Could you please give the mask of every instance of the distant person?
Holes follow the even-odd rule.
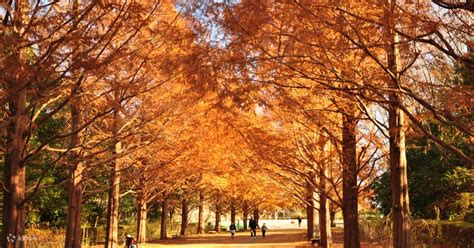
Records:
[[[300,216],[297,217],[299,227],[301,227],[302,220]]]
[[[234,239],[234,236],[236,231],[236,227],[234,223],[235,222],[232,222],[229,228],[231,235],[232,239]]]
[[[266,233],[266,232],[268,229],[265,223],[264,222],[261,228],[263,239],[265,239]]]
[[[126,237],[125,248],[137,248],[137,246],[136,242],[133,238],[131,234],[127,234]]]
[[[256,220],[255,220],[251,217],[250,221],[249,222],[249,226],[251,230],[251,238],[254,239],[256,238],[256,234],[257,224]]]

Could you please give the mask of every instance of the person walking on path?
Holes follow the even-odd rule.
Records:
[[[302,220],[300,216],[298,216],[297,218],[298,220],[298,224],[300,228],[301,226]]]
[[[125,248],[137,248],[137,246],[136,242],[132,236],[131,234],[127,234],[126,237]]]
[[[264,222],[261,228],[263,239],[265,239],[266,233],[266,232],[268,229],[265,223]]]
[[[231,235],[232,239],[234,239],[234,236],[236,231],[236,227],[234,223],[232,222],[229,228]]]
[[[257,224],[256,220],[255,220],[251,217],[250,221],[249,222],[249,226],[251,230],[251,238],[254,239],[256,238],[256,232]]]

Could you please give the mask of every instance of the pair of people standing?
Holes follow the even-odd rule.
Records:
[[[259,228],[257,220],[256,220],[252,218],[249,221],[249,226],[251,230],[251,238],[254,239],[255,239],[257,235],[256,233],[256,229]],[[268,229],[264,223],[262,227],[261,226],[262,234],[263,238],[265,238],[267,229]]]
[[[251,238],[254,239],[256,238],[256,229],[258,228],[258,224],[257,221],[252,218],[251,218],[249,222],[249,226],[251,230]],[[231,234],[232,239],[234,239],[235,234],[236,230],[236,226],[235,223],[232,222],[230,226],[229,225],[229,230]],[[268,229],[265,223],[264,223],[261,229],[263,238],[265,238],[266,234],[266,232]]]

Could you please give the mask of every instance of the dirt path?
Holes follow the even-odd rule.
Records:
[[[274,231],[269,231],[265,239],[261,236],[261,232],[258,233],[259,236],[255,239],[251,239],[249,232],[238,232],[233,240],[231,238],[229,233],[208,234],[197,236],[191,236],[184,239],[175,239],[164,241],[156,241],[150,240],[148,244],[139,246],[140,248],[157,247],[167,247],[171,248],[180,247],[192,248],[203,247],[213,247],[211,248],[224,247],[228,248],[231,247],[239,248],[252,247],[263,247],[268,248],[272,247],[276,248],[305,247],[309,242],[305,240],[305,233],[301,230],[278,230]]]
[[[311,247],[308,240],[306,241],[304,229],[290,229],[286,230],[269,230],[265,239],[262,238],[260,230],[258,233],[259,236],[255,239],[250,239],[250,232],[242,232],[236,233],[235,239],[231,239],[229,232],[224,232],[216,234],[192,235],[186,238],[172,239],[164,241],[158,240],[149,240],[147,244],[143,244],[139,245],[139,248],[156,248],[160,247],[167,248],[245,248],[255,248],[259,247],[268,248],[307,248]],[[335,228],[332,230],[333,240],[333,248],[342,248],[342,238],[343,233],[341,228]],[[372,245],[362,241],[361,247],[366,248],[384,247],[377,245]]]

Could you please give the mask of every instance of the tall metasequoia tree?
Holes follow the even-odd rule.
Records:
[[[68,215],[66,231],[65,247],[70,248],[74,247],[75,248],[81,246],[81,219],[83,191],[82,179],[84,168],[82,160],[81,162],[82,150],[78,147],[81,143],[82,134],[81,127],[83,125],[82,114],[82,108],[81,110],[82,103],[80,95],[82,93],[80,89],[77,92],[79,95],[73,99],[70,107],[71,109],[71,131],[73,134],[71,137],[70,148],[72,152],[70,162],[69,169],[68,192]]]
[[[329,193],[329,187],[327,178],[329,178],[329,169],[327,165],[330,161],[329,159],[322,159],[323,163],[320,164],[319,173],[319,203],[319,223],[321,242],[321,247],[328,248],[332,246],[332,238],[330,218],[330,199],[327,197]],[[322,156],[328,156],[325,154],[330,154],[330,150],[331,142],[323,139],[322,150]]]
[[[329,208],[329,201],[325,193],[321,194],[319,194],[319,223],[321,242],[321,246],[326,248],[331,247],[332,243],[331,225],[330,221]],[[325,181],[322,176],[319,180],[324,181]],[[324,186],[324,182],[323,182],[321,186],[322,187]]]
[[[160,240],[166,240],[167,238],[167,224],[168,206],[168,195],[165,193],[163,193],[163,197],[161,203],[161,213],[160,232]]]
[[[344,221],[344,247],[360,247],[359,227],[358,220],[358,191],[357,172],[358,170],[356,152],[356,145],[357,141],[356,136],[356,131],[357,121],[353,112],[350,110],[343,114],[342,121],[343,129],[342,133],[343,167],[343,200],[342,209]]]
[[[220,232],[220,225],[222,212],[222,208],[220,198],[219,200],[220,194],[218,194],[217,197],[218,199],[216,201],[215,208],[215,229],[213,229],[217,232]]]
[[[307,226],[307,232],[306,237],[309,239],[313,238],[314,234],[314,224],[315,217],[314,212],[315,214],[314,195],[314,190],[312,185],[313,184],[309,182],[309,178],[306,184],[307,195],[306,198],[306,206]]]
[[[181,219],[182,217],[181,224],[180,234],[183,238],[186,234],[186,232],[188,224],[188,215],[189,209],[188,211],[189,205],[188,200],[187,198],[183,196],[183,198],[181,201]]]
[[[390,165],[391,187],[392,211],[393,233],[393,247],[407,248],[410,247],[410,216],[408,190],[407,167],[405,144],[405,133],[404,114],[400,107],[402,100],[401,94],[397,92],[400,87],[398,41],[397,35],[394,29],[396,25],[395,15],[396,7],[396,0],[386,0],[385,9],[385,25],[386,41],[387,65],[389,72],[387,86],[394,90],[389,93],[390,104],[388,108],[389,118]]]
[[[137,199],[138,206],[137,207],[138,214],[137,215],[137,231],[136,235],[138,244],[139,243],[145,243],[146,241],[146,236],[147,214],[148,197],[147,184],[147,175],[146,171],[147,169],[145,165],[142,169],[140,182],[139,183],[139,189]],[[145,164],[149,161],[144,161]]]
[[[6,143],[4,171],[3,196],[3,216],[2,223],[3,225],[1,246],[6,248],[17,247],[23,247],[23,242],[15,238],[24,236],[25,220],[26,216],[25,209],[25,162],[24,158],[26,151],[29,133],[28,124],[27,95],[26,78],[25,78],[27,58],[25,49],[12,48],[11,53],[6,59],[6,63],[16,66],[15,71],[9,71],[9,75],[5,86],[9,96],[10,96],[7,102],[8,116],[9,121],[6,129]],[[27,1],[16,1],[14,7],[14,13],[12,23],[14,34],[20,36],[24,29],[26,13],[29,7]]]
[[[230,205],[231,213],[231,223],[235,223],[236,219],[236,204],[234,198],[231,202],[231,207]]]
[[[10,114],[9,118],[15,119],[7,126],[7,139],[6,144],[4,173],[3,202],[3,220],[2,247],[14,247],[21,246],[21,242],[16,240],[13,242],[7,242],[8,235],[21,236],[24,234],[25,219],[25,164],[24,157],[28,134],[26,112],[26,89],[19,89],[8,103],[8,106]],[[16,89],[21,82],[11,81],[11,89]],[[17,55],[17,59],[21,59],[21,55]],[[21,65],[18,73],[21,74]]]
[[[72,152],[69,166],[68,197],[68,206],[66,227],[65,248],[76,248],[81,247],[81,240],[82,236],[81,229],[81,216],[82,210],[83,188],[82,182],[84,167],[81,157],[83,152],[79,147],[82,142],[82,132],[81,128],[83,124],[82,101],[81,95],[83,91],[81,86],[78,86],[73,89],[72,95],[76,95],[72,100],[70,105],[71,111],[71,131],[72,135],[71,137],[70,148]],[[78,4],[77,0],[73,0],[73,14],[78,15]]]
[[[120,192],[120,187],[121,171],[120,162],[118,161],[118,157],[121,153],[122,145],[121,141],[119,139],[119,132],[121,127],[120,106],[120,93],[119,89],[115,89],[114,94],[115,108],[114,108],[112,129],[113,135],[113,141],[112,154],[113,158],[110,166],[111,170],[109,190],[108,197],[107,218],[106,241],[106,248],[113,248],[118,246],[118,228],[119,214]]]

